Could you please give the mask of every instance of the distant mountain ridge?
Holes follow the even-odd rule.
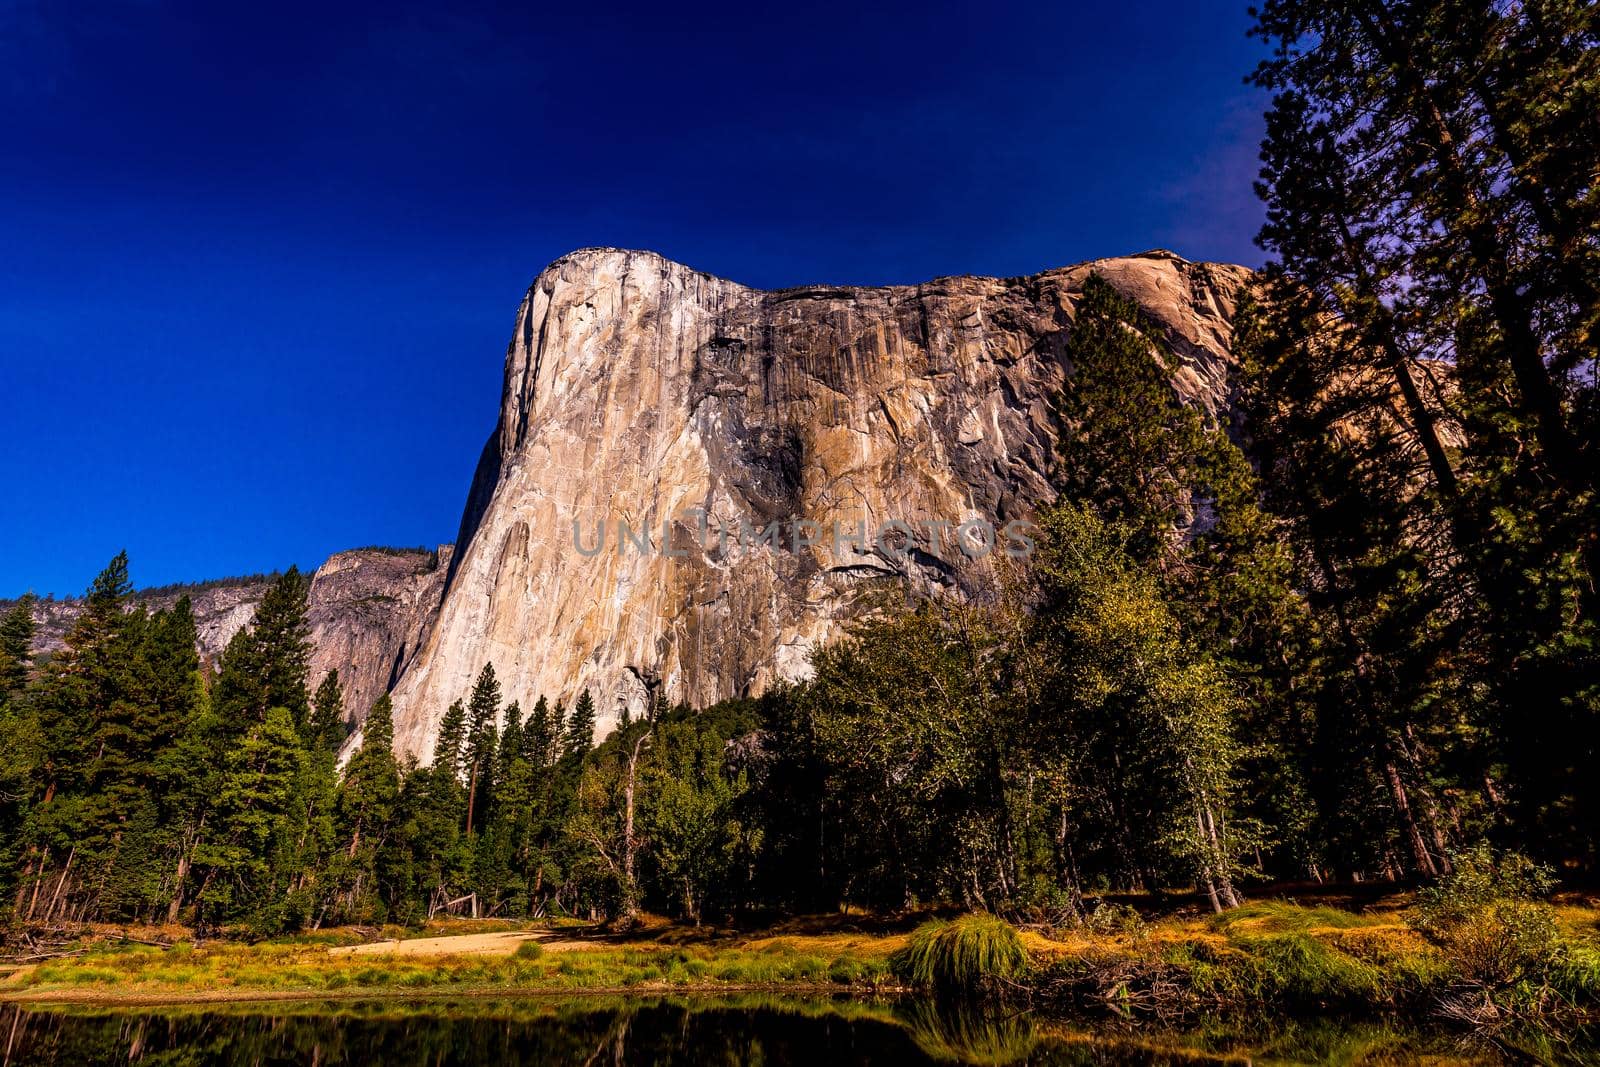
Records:
[[[312,574],[309,592],[309,612],[313,645],[310,684],[314,688],[329,669],[339,670],[348,715],[358,723],[371,704],[397,681],[436,615],[452,545],[444,545],[432,550],[371,547],[336,553]],[[259,601],[277,574],[260,574],[169,585],[136,591],[132,600],[152,611],[173,607],[182,596],[189,596],[196,621],[202,660],[213,665],[232,637],[252,619]],[[47,655],[63,649],[65,637],[83,609],[79,598],[48,598],[35,601],[35,653]]]

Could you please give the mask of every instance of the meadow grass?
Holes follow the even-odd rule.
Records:
[[[1462,983],[1461,965],[1440,942],[1423,935],[1403,910],[1364,914],[1264,900],[1216,917],[1189,913],[1113,931],[1089,929],[1021,934],[991,915],[928,922],[908,936],[884,932],[712,933],[690,941],[681,929],[629,939],[527,941],[498,955],[338,954],[354,934],[345,930],[251,944],[224,941],[180,942],[166,949],[122,942],[85,943],[81,955],[43,963],[0,982],[0,999],[65,997],[198,1000],[258,994],[353,997],[394,992],[446,995],[622,992],[653,995],[739,989],[786,989],[811,996],[832,991],[857,995],[908,989],[966,992],[999,988],[1028,992],[1038,1001],[1202,1011],[1229,1009],[1382,1010],[1425,1005]],[[1577,1005],[1600,1005],[1600,938],[1593,911],[1573,905],[1562,909],[1563,941],[1553,967],[1530,995]]]
[[[327,944],[278,941],[249,945],[215,942],[198,947],[187,943],[167,950],[102,946],[77,957],[44,963],[0,988],[0,992],[103,991],[109,999],[119,995],[283,993],[287,991],[355,993],[394,990],[442,990],[481,991],[497,989],[568,991],[649,988],[713,988],[717,986],[783,986],[876,988],[892,982],[885,948],[824,955],[808,951],[801,942],[680,946],[649,944],[598,945],[554,953],[529,940],[505,956],[331,955]]]

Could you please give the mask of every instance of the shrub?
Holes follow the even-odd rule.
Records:
[[[1137,910],[1129,905],[1102,901],[1083,916],[1082,925],[1087,932],[1095,934],[1128,934],[1139,935],[1145,932],[1147,924]]]
[[[513,954],[513,958],[519,960],[536,960],[544,955],[544,950],[541,944],[534,940],[526,940],[521,942]]]
[[[1555,881],[1550,870],[1512,852],[1497,856],[1485,846],[1454,857],[1454,872],[1421,894],[1415,927],[1440,949],[1463,980],[1490,988],[1504,987],[1528,978],[1541,978],[1553,972],[1562,959],[1563,945],[1553,910],[1538,898],[1551,890]]]
[[[1029,960],[1016,931],[1005,922],[991,915],[974,913],[950,922],[935,920],[924,924],[912,933],[906,946],[893,955],[892,965],[896,974],[914,985],[945,993],[975,994],[995,982],[1013,980],[1027,971]]]
[[[1079,927],[1086,918],[1079,896],[1063,888],[1051,877],[1035,876],[1024,883],[1014,904],[1016,916],[1027,925],[1051,932]]]

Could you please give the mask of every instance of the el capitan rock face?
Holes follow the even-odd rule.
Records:
[[[499,421],[480,462],[436,618],[415,654],[372,646],[401,669],[395,691],[397,748],[428,757],[445,707],[466,694],[484,662],[493,662],[508,700],[571,699],[585,686],[596,698],[602,733],[626,705],[639,712],[654,691],[696,704],[757,691],[779,678],[803,676],[809,652],[870,603],[905,590],[980,592],[992,574],[994,558],[971,560],[937,530],[918,529],[908,557],[832,537],[830,530],[980,519],[999,527],[1047,501],[1055,434],[1050,398],[1064,380],[1063,349],[1083,283],[1092,269],[1139,302],[1166,328],[1181,361],[1173,380],[1184,396],[1213,409],[1226,403],[1232,312],[1250,273],[1242,267],[1190,263],[1164,252],[1106,260],[1014,279],[959,277],[897,287],[814,286],[776,291],[753,290],[643,252],[588,248],[561,258],[541,273],[522,304],[507,357]],[[650,533],[652,551],[618,545],[618,520]],[[757,531],[780,522],[780,542],[739,545],[739,531]],[[794,544],[795,521],[815,523],[817,544]]]

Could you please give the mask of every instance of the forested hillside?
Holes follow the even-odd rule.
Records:
[[[359,748],[339,767],[346,718],[338,675],[310,678],[305,578],[280,575],[214,670],[201,668],[188,600],[154,614],[132,603],[124,555],[95,579],[63,652],[33,664],[26,602],[0,625],[0,902],[15,923],[132,919],[275,931],[354,921],[417,921],[441,909],[497,916],[572,914],[627,918],[646,908],[697,920],[762,911],[952,903],[1009,915],[1077,916],[1097,893],[1181,887],[1222,911],[1268,880],[1435,879],[1480,844],[1523,853],[1573,879],[1593,877],[1600,815],[1600,674],[1596,636],[1600,516],[1600,284],[1600,63],[1593,5],[1355,4],[1268,0],[1257,31],[1276,51],[1254,80],[1275,94],[1263,151],[1264,247],[1275,257],[1242,320],[1233,406],[1220,417],[1186,403],[1172,387],[1173,354],[1161,329],[1103,279],[1090,278],[1066,342],[1055,503],[1038,502],[1039,546],[982,599],[940,597],[875,615],[816,656],[811,681],[703,709],[661,707],[599,739],[587,691],[505,707],[492,663],[446,713],[430,764],[397,761],[387,697],[369,710]]]

